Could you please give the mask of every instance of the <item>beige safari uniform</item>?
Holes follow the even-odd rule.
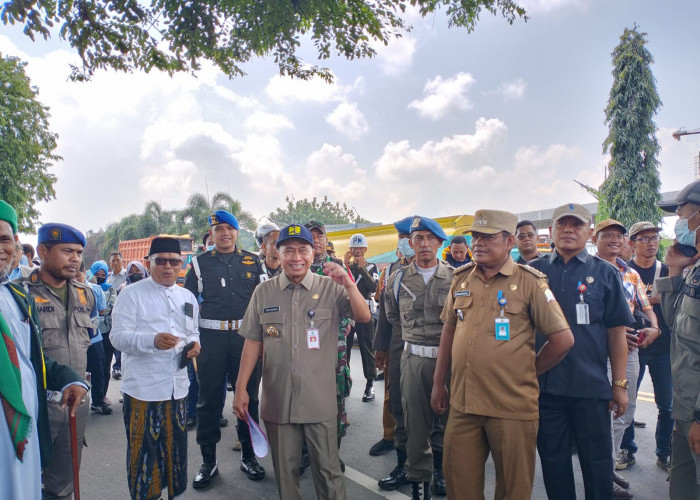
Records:
[[[535,269],[515,263],[510,257],[496,275],[487,281],[476,264],[471,263],[455,271],[454,280],[441,317],[446,324],[455,326],[451,363],[450,414],[445,435],[445,473],[449,498],[453,500],[484,497],[484,463],[490,451],[494,457],[497,481],[495,499],[530,499],[535,466],[539,387],[536,373],[535,328],[545,336],[569,328],[566,319],[547,284],[546,276]],[[507,302],[504,308],[504,317],[509,320],[510,340],[497,340],[495,336],[495,320],[500,316],[501,306],[496,302],[500,290]],[[473,465],[465,468],[464,463]]]
[[[284,273],[262,283],[256,287],[238,333],[247,339],[263,343],[261,415],[267,429],[280,499],[301,500],[299,485],[299,468],[302,444],[305,439],[309,448],[316,491],[320,500],[345,500],[346,492],[338,454],[336,382],[337,341],[340,317],[353,317],[352,310],[345,289],[328,277],[317,275],[309,271],[299,285],[292,284]],[[309,311],[313,311],[313,326],[318,329],[319,349],[309,349],[307,342],[307,330],[312,327]]]
[[[69,366],[82,376],[86,372],[87,360],[87,351],[90,346],[88,328],[95,328],[89,316],[95,304],[93,292],[88,286],[71,279],[66,285],[68,289],[68,302],[66,307],[58,296],[39,279],[37,269],[28,277],[20,280],[20,284],[28,289],[34,299],[39,318],[42,333],[44,353],[59,363]],[[59,497],[70,495],[74,491],[69,426],[69,409],[61,409],[60,403],[49,402],[48,407],[49,422],[54,449],[52,462],[41,472],[45,493]],[[82,451],[86,424],[89,411],[89,400],[87,395],[86,400],[80,407],[77,413],[77,435],[79,462]]]
[[[434,414],[430,404],[433,377],[442,327],[441,313],[448,296],[453,277],[453,268],[439,259],[437,269],[426,285],[414,262],[392,274],[385,290],[385,304],[387,317],[392,324],[400,324],[406,346],[401,359],[401,390],[405,425],[408,438],[406,447],[407,455],[407,479],[416,482],[431,482],[433,470],[433,451],[442,453],[445,416]],[[412,354],[410,345],[427,347],[422,353]]]

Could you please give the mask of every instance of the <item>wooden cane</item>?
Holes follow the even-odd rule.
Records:
[[[79,477],[79,459],[78,452],[76,420],[77,421],[76,415],[72,414],[71,408],[75,397],[71,395],[68,402],[71,446],[74,490],[74,500],[80,500]]]

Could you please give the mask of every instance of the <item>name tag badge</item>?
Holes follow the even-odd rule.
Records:
[[[589,317],[589,309],[588,304],[584,303],[576,303],[576,312],[577,324],[582,325],[588,325],[590,320]]]
[[[307,331],[307,345],[308,349],[312,350],[316,350],[320,349],[319,332],[318,328],[308,328]]]
[[[496,340],[505,341],[509,341],[510,339],[509,322],[508,318],[499,317],[495,319],[495,336]]]

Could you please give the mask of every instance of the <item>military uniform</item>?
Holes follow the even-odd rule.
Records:
[[[450,405],[451,409],[445,433],[445,471],[449,499],[480,498],[484,490],[484,464],[489,452],[493,453],[497,478],[495,498],[530,499],[534,479],[539,390],[535,365],[535,327],[545,335],[568,329],[568,323],[547,284],[545,275],[527,266],[517,265],[509,258],[495,276],[487,280],[474,262],[455,271],[454,279],[441,316],[445,324],[456,327],[452,348]],[[498,340],[495,333],[495,321],[500,315],[499,296],[506,301],[503,311],[509,322],[509,340]],[[473,465],[465,469],[464,463]]]
[[[364,376],[367,381],[368,387],[371,387],[373,382],[377,376],[377,370],[375,364],[375,354],[372,348],[374,337],[375,320],[372,320],[368,323],[357,323],[353,326],[347,339],[347,359],[349,365],[355,335],[357,336],[357,340],[361,356]],[[370,309],[372,306],[372,297],[377,288],[378,272],[375,264],[369,264],[365,267],[361,267],[355,263],[347,266],[357,285],[360,292],[366,300]],[[363,400],[369,400],[374,399],[374,394],[372,391],[371,398],[364,398]]]
[[[675,425],[672,436],[670,497],[675,500],[697,500],[700,496],[700,456],[689,448],[688,436],[692,422],[700,422],[700,260],[688,273],[685,280],[680,276],[660,278],[654,282],[660,293],[664,315],[672,331],[671,348],[671,365],[673,385],[673,404],[672,415],[675,420]]]
[[[89,329],[94,328],[90,315],[95,303],[94,295],[88,286],[73,280],[67,281],[67,303],[53,290],[39,279],[38,269],[29,276],[17,282],[26,288],[34,299],[42,331],[44,353],[59,363],[70,366],[79,374],[85,374],[87,365],[87,351],[90,346]],[[48,407],[49,421],[54,450],[52,463],[43,470],[42,478],[45,494],[44,498],[65,497],[74,492],[69,425],[69,409],[61,409],[60,402],[49,402]],[[86,395],[86,400],[79,408],[77,414],[77,436],[79,460],[80,460],[89,410],[89,402]]]
[[[430,405],[430,395],[442,325],[440,314],[449,294],[453,269],[443,261],[438,261],[437,269],[426,285],[415,261],[405,268],[397,270],[389,279],[385,293],[386,316],[391,323],[400,324],[405,347],[400,361],[402,403],[407,435],[407,479],[414,482],[430,483],[434,468],[433,453],[443,454],[444,417],[434,413]]]
[[[309,447],[317,494],[320,500],[347,498],[338,455],[336,381],[335,373],[338,349],[337,339],[341,317],[352,317],[352,311],[345,289],[330,278],[320,276],[309,271],[299,285],[295,285],[283,274],[264,282],[255,290],[241,327],[238,333],[247,339],[263,343],[264,353],[262,368],[262,404],[261,413],[268,435],[280,498],[287,500],[302,499],[298,481],[301,447],[305,439]],[[307,331],[311,326],[311,320],[318,331],[319,349],[307,348]]]

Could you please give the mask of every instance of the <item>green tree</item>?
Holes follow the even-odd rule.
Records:
[[[4,58],[0,53],[0,197],[15,208],[17,212],[20,231],[32,233],[37,230],[39,212],[35,205],[41,201],[48,201],[56,197],[53,186],[57,178],[49,170],[61,157],[55,154],[57,135],[49,131],[49,108],[37,101],[38,89],[32,85],[24,69],[27,64],[14,57]]]
[[[513,0],[345,0],[297,0],[279,1],[245,0],[150,1],[120,0],[101,1],[7,0],[0,10],[0,16],[5,24],[23,24],[25,33],[33,40],[38,36],[48,39],[55,24],[60,26],[58,33],[79,53],[83,68],[73,68],[73,79],[88,79],[95,70],[109,68],[123,71],[160,69],[168,72],[197,71],[203,61],[210,61],[231,77],[244,74],[241,65],[258,56],[272,55],[282,73],[305,79],[315,75],[331,79],[329,69],[305,64],[296,53],[303,40],[310,39],[320,60],[336,54],[352,59],[375,55],[372,41],[386,43],[410,29],[401,16],[408,5],[417,7],[423,16],[432,15],[441,8],[445,9],[449,25],[473,29],[481,13],[501,14],[511,25],[517,18],[527,19],[524,9]]]
[[[285,198],[287,206],[283,208],[277,208],[276,211],[269,214],[269,218],[281,226],[297,223],[302,224],[312,220],[323,222],[325,224],[364,223],[369,221],[361,217],[357,212],[354,207],[348,207],[346,203],[340,204],[339,202],[331,203],[325,195],[323,201],[319,203],[315,196],[311,201],[306,198],[300,200],[296,200],[289,196]]]
[[[656,82],[651,70],[652,56],[645,46],[647,35],[638,31],[636,24],[633,29],[625,29],[619,44],[612,53],[613,69],[613,83],[605,113],[609,133],[603,144],[603,153],[610,153],[610,160],[607,167],[607,175],[599,190],[598,219],[612,218],[617,219],[628,227],[635,222],[646,220],[656,223],[661,222],[661,210],[654,204],[661,200],[658,156],[660,148],[656,135],[656,126],[653,119],[661,103],[656,87]]]
[[[209,201],[206,196],[200,193],[193,194],[188,198],[186,207],[181,211],[180,215],[186,227],[191,235],[196,239],[201,237],[209,228],[208,218],[213,211],[220,210],[226,210],[235,215],[239,222],[240,229],[254,230],[256,226],[256,222],[253,216],[248,212],[242,209],[241,203],[233,198],[229,194],[222,192],[217,192]]]

